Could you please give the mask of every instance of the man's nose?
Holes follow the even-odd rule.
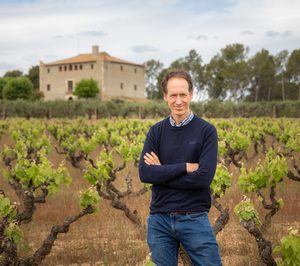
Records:
[[[180,96],[177,96],[176,100],[176,104],[181,104],[182,101]]]

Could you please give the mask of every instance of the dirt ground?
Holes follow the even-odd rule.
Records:
[[[46,266],[57,265],[141,265],[149,253],[145,238],[140,233],[136,226],[129,221],[122,211],[113,208],[107,200],[102,199],[99,205],[99,211],[95,214],[84,217],[72,225],[68,233],[60,235],[55,243],[51,252],[41,264]],[[56,194],[50,197],[45,204],[39,204],[32,222],[22,226],[23,236],[19,250],[23,256],[28,256],[35,252],[47,236],[53,225],[62,223],[66,218],[79,213],[79,192],[90,186],[83,178],[83,171],[73,168],[67,160],[65,161],[73,181],[68,187],[64,187]],[[222,259],[224,266],[239,266],[252,265],[258,266],[263,265],[260,260],[255,240],[239,223],[238,219],[233,212],[233,207],[244,197],[235,183],[239,172],[236,168],[232,166],[233,184],[220,201],[223,206],[228,206],[230,210],[230,221],[217,236]],[[284,206],[275,216],[266,234],[266,238],[276,245],[280,242],[281,237],[287,234],[289,227],[300,228],[300,183],[285,179],[277,189],[278,197],[282,197],[284,201]],[[143,224],[146,224],[151,193],[150,191],[142,196],[135,198],[126,198],[125,201],[131,210],[135,210],[141,218]],[[137,168],[130,164],[119,175],[115,185],[120,189],[125,188],[125,176],[130,172],[133,179],[133,186],[136,191],[143,186],[138,179]],[[0,173],[0,186],[12,200],[18,200],[6,181],[3,177],[3,171]],[[56,166],[64,160],[64,156],[57,154],[53,148],[48,159]],[[218,215],[217,210],[212,207],[210,214],[210,220],[213,225]],[[4,144],[11,145],[11,140],[6,136],[2,136],[0,143],[0,150]],[[252,194],[252,197],[260,211],[260,215],[265,215],[259,203]],[[255,159],[252,164],[256,164]]]

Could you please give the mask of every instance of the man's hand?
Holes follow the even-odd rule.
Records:
[[[187,173],[191,173],[199,169],[199,164],[197,163],[186,163],[186,169]]]
[[[144,162],[148,165],[161,165],[160,161],[157,155],[153,152],[149,153],[146,153],[143,158],[144,158]]]

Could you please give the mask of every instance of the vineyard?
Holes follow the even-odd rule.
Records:
[[[1,154],[0,195],[0,265],[140,265],[147,264],[149,251],[146,242],[146,222],[151,194],[151,186],[142,184],[138,176],[138,163],[147,131],[157,121],[118,118],[95,121],[80,119],[37,120],[9,119],[0,121],[0,150]],[[217,173],[211,186],[212,196],[212,208],[210,214],[210,219],[219,243],[223,265],[300,265],[300,119],[239,118],[237,119],[213,119],[209,121],[217,127],[219,142]],[[188,264],[185,254],[181,252],[180,264]]]

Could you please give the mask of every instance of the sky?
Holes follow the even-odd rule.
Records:
[[[46,63],[75,56],[81,53],[90,53],[93,45],[98,45],[100,50],[122,59],[141,64],[150,59],[160,60],[167,68],[170,63],[181,57],[185,57],[191,49],[195,49],[202,58],[204,63],[208,63],[211,58],[218,53],[227,45],[240,42],[249,48],[249,57],[264,48],[274,55],[285,49],[290,52],[300,48],[300,0],[294,0],[124,0],[10,0],[6,1],[0,0],[0,77],[7,71],[17,69],[27,73],[30,67],[38,65],[40,61]]]

